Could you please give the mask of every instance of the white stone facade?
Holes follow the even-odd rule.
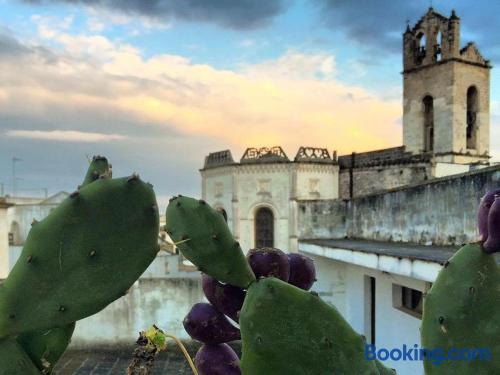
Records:
[[[224,210],[227,214],[228,224],[236,238],[240,243],[244,251],[256,247],[256,215],[259,209],[263,207],[270,209],[273,217],[273,246],[289,252],[297,252],[297,200],[338,199],[338,165],[329,157],[314,159],[303,157],[291,161],[284,157],[267,160],[264,151],[260,150],[262,155],[250,160],[242,159],[242,163],[234,163],[229,151],[224,151],[229,159],[220,163],[208,164],[201,170],[202,180],[202,197],[215,208]]]

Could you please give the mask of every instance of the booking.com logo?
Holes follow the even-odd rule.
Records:
[[[439,365],[444,362],[451,361],[490,361],[491,357],[490,350],[485,348],[452,348],[447,351],[439,348],[431,349],[421,348],[416,344],[409,346],[405,344],[400,348],[394,348],[390,349],[384,348],[378,348],[374,345],[365,344],[365,357],[367,360],[392,361],[419,361],[428,360],[435,365]]]

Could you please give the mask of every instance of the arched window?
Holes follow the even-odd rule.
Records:
[[[424,33],[420,31],[417,35],[416,40],[416,53],[415,55],[417,64],[421,64],[426,54],[426,37]]]
[[[255,248],[270,247],[274,247],[274,217],[273,213],[269,208],[265,207],[261,207],[256,211],[255,218]]]
[[[436,62],[437,61],[441,61],[442,59],[442,43],[443,37],[441,31],[439,31],[436,38],[436,43],[434,48],[435,48],[434,54]]]
[[[466,131],[466,143],[467,149],[476,149],[477,118],[478,106],[478,92],[476,86],[470,86],[467,91],[467,100],[466,123],[467,124]]]
[[[434,139],[434,119],[433,100],[432,96],[428,96],[424,97],[423,102],[424,134],[424,151],[426,152],[433,151]]]

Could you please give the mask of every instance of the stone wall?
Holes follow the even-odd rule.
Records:
[[[379,191],[395,188],[413,183],[427,180],[432,177],[431,165],[427,163],[416,163],[418,164],[400,165],[383,165],[375,167],[355,168],[353,171],[353,191],[354,197],[357,197]],[[341,169],[339,177],[339,197],[342,199],[349,199],[350,195],[350,173],[349,169]]]
[[[386,241],[397,241],[427,244],[431,243],[439,245],[458,244],[474,241],[477,237],[476,228],[476,211],[481,197],[486,191],[500,186],[500,166],[499,165],[459,175],[445,177],[404,187],[393,189],[383,193],[370,195],[349,200],[329,200],[309,202],[299,202],[298,208],[299,238],[338,238],[347,237]]]

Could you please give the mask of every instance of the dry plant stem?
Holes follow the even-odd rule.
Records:
[[[197,369],[196,368],[190,356],[185,347],[179,339],[173,335],[165,334],[166,337],[173,339],[180,348],[184,355],[190,366],[192,371],[193,371],[194,375],[198,375]]]

